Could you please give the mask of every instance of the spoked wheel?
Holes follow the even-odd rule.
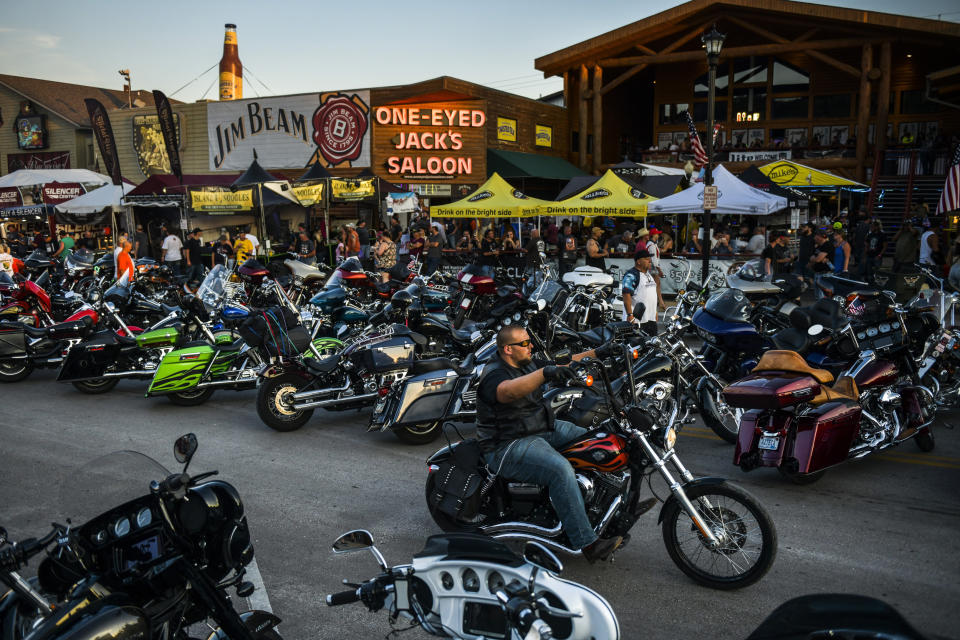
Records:
[[[18,382],[28,377],[32,372],[34,368],[32,362],[25,360],[20,360],[16,361],[0,361],[0,382],[7,383]]]
[[[407,444],[417,445],[420,444],[427,444],[436,440],[441,435],[441,424],[438,420],[437,422],[426,423],[405,427],[400,427],[393,429],[393,432],[399,440]]]
[[[718,542],[713,545],[677,500],[672,500],[663,520],[662,533],[670,557],[685,574],[704,586],[725,590],[741,588],[757,582],[770,568],[776,556],[777,540],[775,528],[768,514],[756,500],[743,490],[726,483],[697,486],[687,490],[686,494]]]
[[[298,410],[293,407],[292,395],[298,391],[304,384],[303,378],[286,373],[272,378],[265,379],[259,388],[256,405],[258,415],[265,424],[275,430],[283,432],[296,430],[305,424],[312,415],[313,409]]]
[[[739,436],[739,430],[740,420],[744,412],[742,408],[733,407],[727,404],[721,390],[728,384],[723,380],[718,378],[719,384],[711,381],[703,385],[697,397],[702,417],[706,425],[714,431],[721,439],[730,444],[736,444]]]
[[[101,378],[95,379],[71,382],[78,390],[88,394],[100,394],[108,392],[116,386],[120,378]]]
[[[205,403],[213,394],[215,389],[210,386],[205,388],[199,388],[167,394],[168,399],[174,404],[181,406],[196,406]]]

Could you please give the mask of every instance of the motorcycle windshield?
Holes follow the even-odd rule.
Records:
[[[79,267],[86,268],[92,267],[95,261],[94,253],[85,248],[72,252],[67,259],[67,263],[75,268]]]
[[[225,290],[225,284],[230,277],[230,273],[222,264],[218,264],[214,268],[210,270],[198,289],[196,295],[207,305],[214,308],[223,295]]]
[[[768,279],[764,271],[762,259],[754,259],[746,262],[737,270],[736,275],[740,279],[748,281],[762,281]]]
[[[344,271],[359,273],[364,271],[361,263],[357,257],[350,257],[342,262],[337,268]]]
[[[716,317],[729,322],[749,322],[750,311],[751,305],[745,294],[738,289],[728,289],[719,290],[708,299],[705,305],[705,311]]]
[[[120,450],[99,457],[70,471],[64,476],[59,488],[59,518],[70,518],[74,526],[78,526],[120,505],[150,493],[149,483],[154,480],[161,481],[170,475],[170,471],[148,456],[131,450]]]

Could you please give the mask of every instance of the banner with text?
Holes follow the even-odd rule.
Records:
[[[370,179],[362,180],[339,180],[335,179],[330,181],[331,187],[331,196],[333,200],[348,201],[360,200],[375,196],[375,189],[374,180]]]
[[[326,167],[370,166],[369,90],[344,93],[337,92],[216,102],[209,103],[207,110],[209,155],[209,168],[215,171],[245,171],[253,161],[255,147],[259,163],[265,168],[302,168],[313,162],[320,162]]]
[[[322,202],[324,183],[318,183],[318,184],[302,186],[293,186],[292,189],[294,195],[299,201],[302,206],[311,206]]]
[[[190,190],[190,206],[193,211],[199,213],[210,213],[242,211],[251,211],[253,207],[253,189],[249,189],[234,192],[228,191],[212,191]]]

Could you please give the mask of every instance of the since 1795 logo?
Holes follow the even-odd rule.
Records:
[[[359,96],[337,93],[326,96],[312,116],[313,130],[313,139],[320,153],[330,166],[346,162],[352,162],[358,159],[363,151],[363,140],[368,128],[368,118],[369,108]]]

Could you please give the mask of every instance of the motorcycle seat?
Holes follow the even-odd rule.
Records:
[[[130,347],[137,346],[137,341],[135,337],[125,336],[119,336],[118,334],[117,339],[118,344],[122,347]]]
[[[5,323],[3,324],[15,325],[8,328],[15,328],[23,330],[25,334],[31,337],[38,338],[46,337],[48,332],[47,327],[34,327],[21,323]]]
[[[339,354],[334,354],[334,355],[319,359],[312,357],[303,359],[307,367],[312,373],[325,374],[333,372],[337,368],[340,359]]]
[[[798,352],[803,352],[808,348],[809,344],[807,333],[796,328],[788,328],[777,332],[770,337],[777,349]]]
[[[386,283],[378,282],[376,285],[376,290],[380,293],[387,294],[392,290],[392,286],[390,283]]]
[[[840,376],[832,387],[828,387],[823,384],[820,388],[820,393],[809,402],[815,406],[829,402],[849,400],[852,401],[858,401],[859,391],[855,381],[851,376]]]
[[[457,329],[452,327],[450,328],[452,337],[458,342],[469,343],[471,340],[472,335],[475,330],[478,330],[477,325],[474,325],[470,328],[465,328]]]
[[[497,287],[496,292],[499,298],[505,297],[509,296],[517,291],[517,287],[513,285],[502,285]]]
[[[176,306],[169,306],[165,304],[161,303],[162,310],[165,314],[176,313],[181,311],[180,307]]]
[[[447,358],[442,357],[415,361],[411,368],[411,375],[417,375],[447,369],[455,369],[456,365],[453,361]]]
[[[230,344],[220,344],[216,345],[216,349],[221,352],[235,352],[239,351],[244,347],[246,343],[243,339],[238,339]]]
[[[822,384],[833,382],[834,376],[830,371],[823,369],[816,369],[812,367],[795,351],[783,350],[771,350],[764,353],[752,373],[760,373],[768,371],[788,372],[809,375]]]

